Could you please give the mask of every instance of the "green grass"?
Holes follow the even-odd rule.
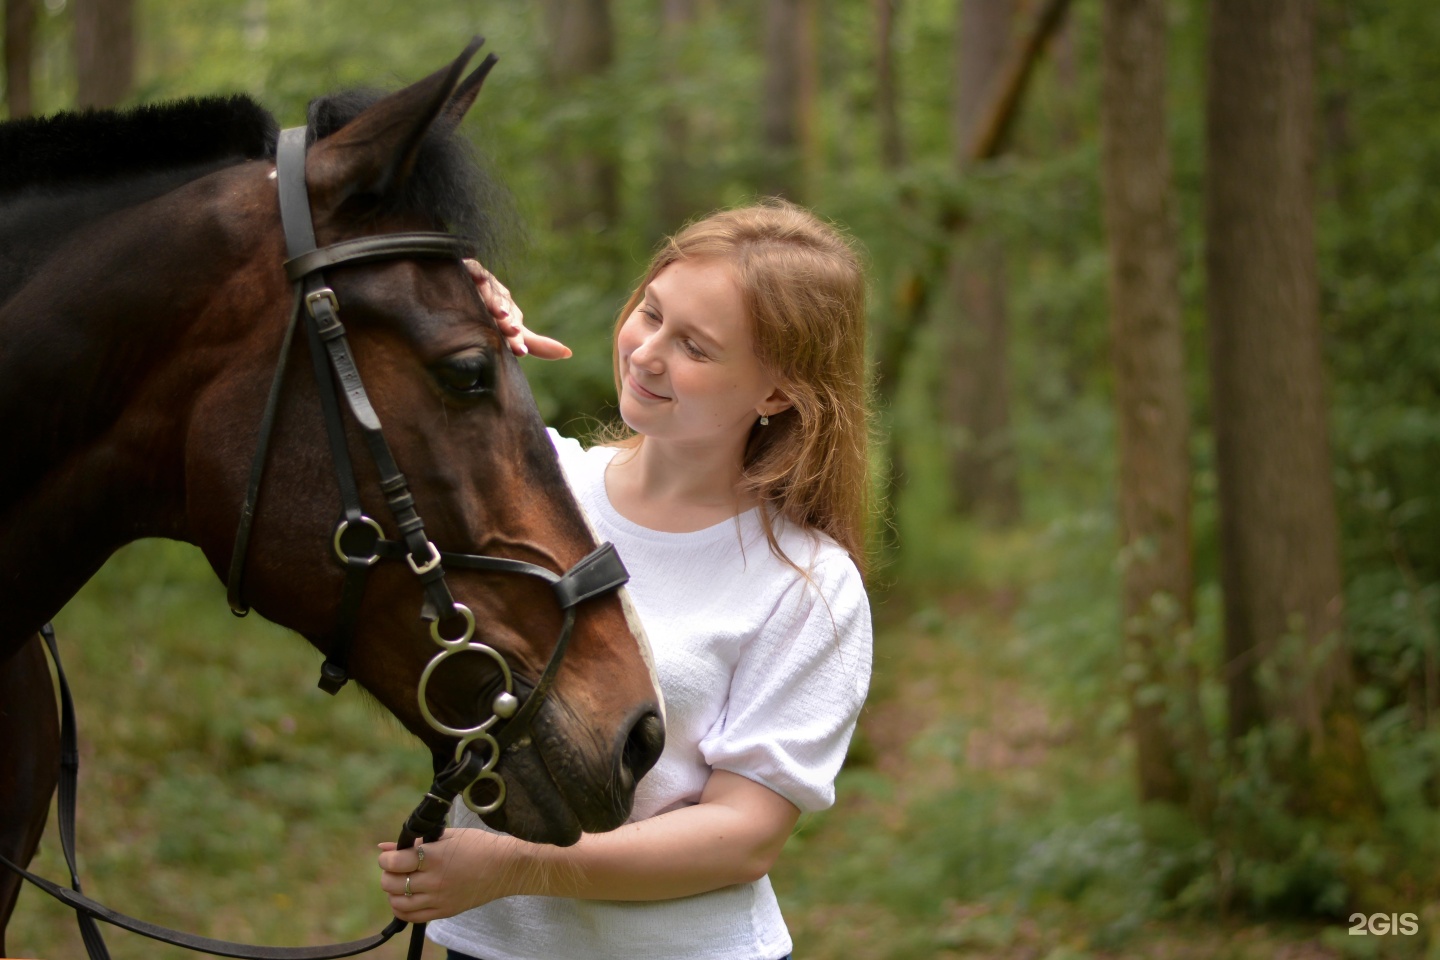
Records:
[[[428,753],[352,686],[333,699],[314,687],[320,656],[296,636],[254,617],[239,622],[229,614],[222,587],[196,551],[181,544],[146,540],[119,553],[55,621],[78,709],[82,755],[78,828],[82,880],[89,895],[136,917],[209,936],[277,944],[311,944],[367,936],[388,923],[389,913],[376,882],[374,843],[391,838],[428,783]],[[7,939],[12,955],[60,960],[84,955],[68,911],[29,889],[23,894]],[[107,934],[115,960],[193,956],[121,931]],[[34,867],[57,880],[64,870],[53,822]],[[403,956],[399,948],[376,956]]]

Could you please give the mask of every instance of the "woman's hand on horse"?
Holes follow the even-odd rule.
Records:
[[[482,302],[495,320],[511,349],[518,356],[533,355],[542,359],[565,359],[572,355],[571,349],[557,340],[534,332],[525,327],[523,313],[515,303],[508,289],[476,260],[466,258],[463,262],[475,282]]]
[[[507,880],[514,882],[516,871],[511,861],[518,845],[513,838],[477,829],[447,829],[440,840],[403,850],[397,849],[394,842],[380,843],[379,865],[382,871],[381,886],[396,917],[410,923],[421,923],[452,916],[519,891],[503,886]],[[416,851],[421,849],[425,852],[423,862]]]

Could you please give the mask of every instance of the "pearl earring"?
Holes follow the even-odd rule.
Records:
[[[760,426],[768,426],[769,422],[769,418],[768,415],[762,415],[759,420]]]

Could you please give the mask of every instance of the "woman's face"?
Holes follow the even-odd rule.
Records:
[[[621,383],[619,407],[624,423],[647,438],[710,445],[732,442],[741,445],[760,414],[773,414],[788,406],[754,354],[751,326],[729,264],[713,260],[682,260],[665,267],[646,288],[644,298],[618,330],[617,345]]]

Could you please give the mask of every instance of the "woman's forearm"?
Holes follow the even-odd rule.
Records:
[[[655,900],[688,896],[758,879],[768,872],[799,816],[795,806],[759,784],[722,771],[716,774],[701,803],[621,827],[605,834],[586,835],[574,846],[561,848],[516,842],[517,880],[523,888],[519,893],[588,899]]]
[[[424,845],[425,859],[421,862],[415,849],[399,850],[390,842],[381,845],[382,886],[397,917],[415,923],[447,917],[507,896],[533,895],[589,899],[642,901],[680,898],[758,879],[770,869],[799,817],[798,809],[772,790],[736,774],[720,771],[713,773],[698,803],[603,834],[585,835],[575,845],[563,848],[534,844],[481,830],[448,830],[443,840]]]

